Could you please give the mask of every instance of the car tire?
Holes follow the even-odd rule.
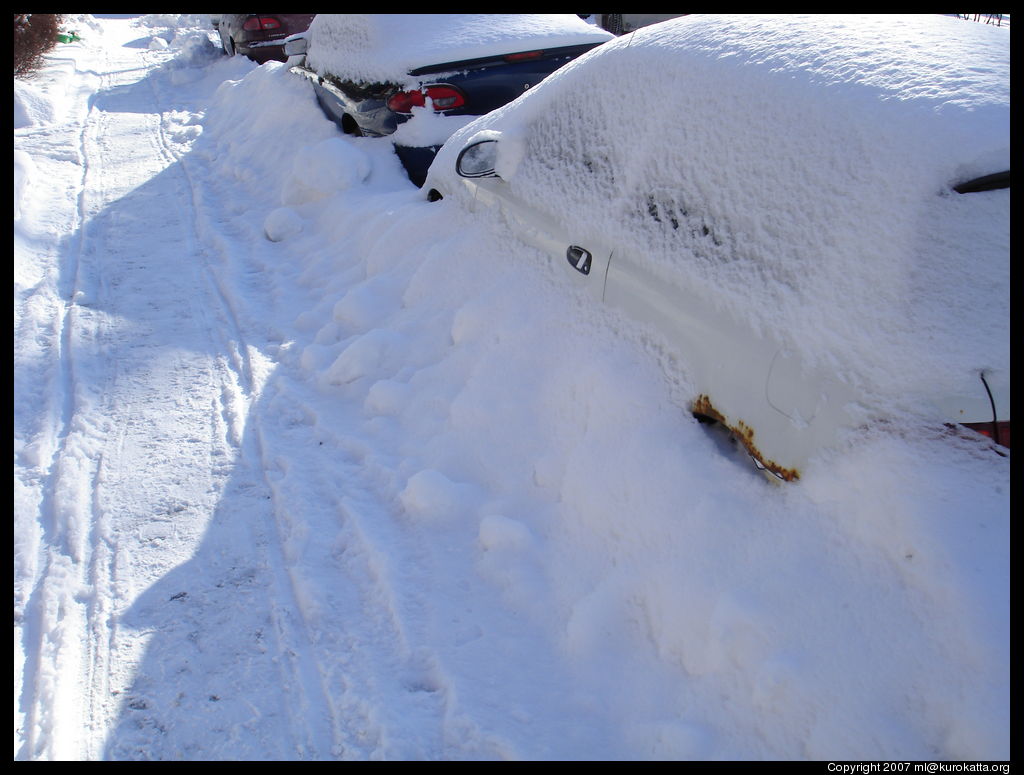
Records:
[[[235,52],[234,44],[230,37],[231,36],[225,36],[223,30],[219,30],[223,51],[228,57],[234,56]]]
[[[357,122],[347,112],[342,119],[342,128],[345,134],[357,137],[363,136],[363,133]]]
[[[616,35],[622,35],[624,31],[623,26],[623,14],[601,14],[601,26],[606,30]]]

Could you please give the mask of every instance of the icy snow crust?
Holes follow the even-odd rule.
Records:
[[[432,65],[543,48],[605,42],[613,38],[611,34],[582,20],[576,14],[317,14],[309,29],[308,65],[318,72],[357,82],[374,83],[405,83],[411,70]]]
[[[1009,191],[958,196],[949,187],[957,182],[1009,168],[1009,32],[1004,29],[935,16],[693,16],[648,27],[596,49],[558,71],[536,89],[455,134],[431,169],[454,193],[454,156],[478,131],[502,131],[499,167],[513,193],[581,233],[624,249],[665,279],[720,303],[761,332],[858,386],[873,403],[916,405],[923,393],[977,393],[980,369],[1001,385],[1009,382]]]
[[[453,197],[431,204],[410,184],[388,143],[342,135],[318,108],[310,85],[277,62],[262,66],[217,52],[209,25],[182,14],[127,19],[81,15],[82,42],[60,46],[30,90],[15,90],[15,150],[13,441],[14,758],[18,760],[906,759],[1003,760],[1010,754],[1010,462],[967,440],[874,430],[810,465],[799,484],[775,487],[686,413],[686,366],[662,361],[649,339],[575,289],[557,266],[485,212],[470,213]]]

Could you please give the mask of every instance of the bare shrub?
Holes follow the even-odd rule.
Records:
[[[14,14],[14,77],[24,77],[36,71],[43,64],[43,55],[56,45],[59,26],[63,17],[58,14]]]

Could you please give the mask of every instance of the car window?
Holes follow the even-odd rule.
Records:
[[[663,227],[676,231],[682,230],[692,238],[703,238],[709,240],[719,247],[722,243],[716,234],[710,219],[702,214],[690,212],[677,194],[669,193],[653,193],[647,195],[642,208],[650,218]]]

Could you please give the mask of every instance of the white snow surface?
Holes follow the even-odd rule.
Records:
[[[613,38],[609,32],[584,21],[575,14],[317,14],[308,30],[309,48],[307,60],[310,67],[321,74],[331,74],[347,80],[370,83],[405,83],[411,70],[434,65],[545,48],[604,42]]]
[[[955,195],[951,185],[1010,168],[1009,30],[938,15],[688,16],[641,29],[580,57],[516,101],[460,130],[435,166],[453,193],[462,188],[454,179],[454,156],[477,132],[502,132],[500,170],[513,194],[562,220],[564,228],[627,251],[657,275],[725,308],[813,364],[823,361],[883,413],[922,405],[924,396],[977,393],[979,371],[1009,389],[1010,265],[1009,192]]]
[[[980,443],[893,421],[812,462],[798,484],[775,486],[685,412],[686,364],[663,361],[645,333],[595,305],[491,213],[468,214],[455,197],[431,204],[404,177],[389,140],[343,137],[318,109],[310,85],[283,66],[222,57],[203,16],[74,16],[82,40],[53,50],[41,75],[15,87],[14,350],[14,758],[18,760],[801,759],[1005,759],[1009,757],[1009,461]],[[906,160],[879,149],[896,186],[925,184]],[[705,90],[719,104],[754,94],[716,94],[712,80]],[[900,223],[876,213],[894,235]],[[965,36],[983,26],[959,21]]]

